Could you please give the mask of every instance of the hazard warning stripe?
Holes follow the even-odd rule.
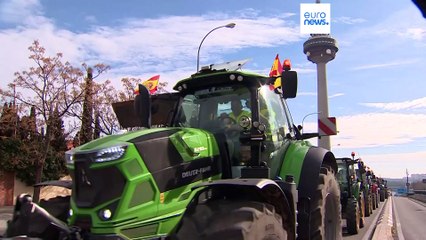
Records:
[[[336,127],[336,118],[332,117],[331,118],[327,118],[319,119],[318,122],[319,134],[320,136],[335,135],[337,134]]]

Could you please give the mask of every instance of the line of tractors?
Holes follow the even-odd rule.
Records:
[[[367,170],[361,161],[350,158],[337,159],[330,150],[314,146],[307,139],[316,135],[303,132],[294,124],[286,101],[297,96],[297,73],[285,65],[281,77],[281,85],[275,88],[277,77],[269,77],[225,67],[218,70],[210,66],[178,82],[173,89],[177,92],[152,95],[141,83],[134,101],[115,103],[113,108],[121,125],[126,128],[139,128],[121,134],[106,136],[70,150],[66,153],[65,159],[72,181],[59,181],[46,183],[72,189],[71,196],[53,199],[46,202],[34,203],[30,195],[20,195],[16,201],[13,218],[8,224],[6,237],[23,236],[46,239],[199,239],[342,239],[341,212],[348,221],[348,230],[355,234],[364,223],[364,218],[387,196],[379,191],[386,183]],[[337,179],[341,180],[341,191]]]
[[[369,217],[375,209],[379,207],[380,202],[384,202],[388,197],[389,194],[387,186],[387,181],[382,178],[378,177],[374,174],[373,170],[365,165],[361,158],[355,159],[355,153],[351,152],[351,158],[337,158],[338,169],[337,176],[340,187],[341,194],[342,218],[346,220],[346,226],[348,234],[357,234],[360,228],[365,227],[365,217]]]

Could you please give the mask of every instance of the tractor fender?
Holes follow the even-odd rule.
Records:
[[[310,147],[305,156],[302,166],[298,188],[299,199],[312,199],[318,184],[317,181],[319,175],[322,167],[327,166],[335,173],[337,172],[337,165],[334,154],[330,151],[326,149],[318,147]]]
[[[33,186],[36,187],[53,186],[61,187],[69,189],[72,189],[72,180],[52,180],[50,181],[46,181],[34,184]]]
[[[193,188],[193,190],[204,188],[197,192],[193,199],[192,204],[196,204],[197,200],[202,198],[201,196],[205,193],[212,199],[219,197],[227,197],[227,199],[241,199],[250,200],[268,203],[274,206],[277,213],[278,213],[283,217],[283,221],[289,223],[289,219],[295,219],[295,213],[293,195],[290,191],[282,188],[274,181],[270,179],[256,179],[225,179],[206,182],[198,185]],[[292,227],[295,227],[295,221]]]

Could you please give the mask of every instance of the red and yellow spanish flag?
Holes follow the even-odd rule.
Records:
[[[155,93],[158,89],[158,84],[160,76],[161,75],[156,75],[147,80],[142,83],[148,90],[151,95]],[[139,88],[137,87],[134,91],[135,94],[139,94]]]
[[[276,77],[281,76],[283,69],[282,65],[279,59],[279,55],[277,54],[274,61],[269,74],[269,77]],[[281,86],[281,77],[278,78],[277,77],[273,86],[270,86],[272,90],[273,89],[274,89]]]

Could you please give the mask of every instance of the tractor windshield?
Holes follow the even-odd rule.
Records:
[[[337,178],[340,183],[346,184],[348,181],[348,174],[346,166],[346,163],[342,162],[338,162],[338,171]]]
[[[241,86],[212,87],[207,89],[198,90],[193,93],[186,95],[183,99],[180,112],[179,110],[176,126],[199,128],[215,132],[219,131],[224,128],[226,124],[235,123],[244,115],[251,118],[250,103],[249,104],[250,94],[248,88]]]
[[[190,94],[184,96],[181,108],[178,113],[177,122],[175,126],[198,128],[210,131],[214,134],[222,134],[225,136],[230,158],[233,166],[241,166],[246,165],[250,162],[251,151],[250,146],[242,144],[239,139],[241,131],[245,130],[240,126],[240,122],[248,119],[249,123],[251,118],[250,99],[250,93],[248,88],[242,85],[233,85],[235,86],[211,87],[206,89],[198,90]]]

